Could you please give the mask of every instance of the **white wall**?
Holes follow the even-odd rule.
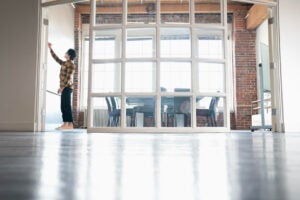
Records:
[[[300,14],[300,0],[279,0],[279,12],[280,34],[281,56],[282,72],[283,94],[284,117],[285,125],[286,132],[300,132],[299,118],[300,106],[300,40],[300,28],[299,24]]]
[[[36,94],[37,76],[40,65],[38,61],[39,55],[39,25],[40,5],[38,0],[2,0],[0,8],[0,64],[0,131],[33,131],[35,127],[35,113],[37,92]],[[49,19],[49,40],[53,43],[53,47],[62,58],[67,49],[74,47],[74,9],[69,5],[62,5],[49,8],[43,16]],[[51,60],[48,65],[59,71],[59,66]],[[56,83],[50,83],[49,86],[58,88],[58,82]],[[55,79],[58,80],[57,73]]]
[[[32,131],[34,128],[35,98],[36,77],[38,52],[38,33],[39,15],[38,17],[39,4],[37,0],[1,0],[0,11],[0,78],[0,130]]]
[[[43,9],[43,18],[47,18],[49,22],[48,29],[48,41],[52,43],[52,47],[55,52],[60,58],[64,60],[64,56],[66,51],[70,48],[74,48],[74,8],[69,4],[54,6]],[[47,127],[53,127],[48,124],[58,124],[62,122],[60,107],[60,97],[49,93],[47,93],[46,100],[46,119]],[[46,86],[48,90],[56,92],[59,87],[59,75],[60,67],[53,59],[48,50],[47,73],[47,82]]]

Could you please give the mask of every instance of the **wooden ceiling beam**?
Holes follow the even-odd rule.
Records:
[[[246,21],[246,25],[247,29],[252,30],[256,29],[264,20],[268,18],[269,14],[268,11],[268,7],[263,5],[253,5],[248,12],[248,13]]]

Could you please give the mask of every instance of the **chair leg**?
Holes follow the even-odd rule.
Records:
[[[116,123],[116,127],[119,126],[120,120],[120,116],[116,116],[116,121],[117,119]]]
[[[112,123],[111,120],[111,116],[108,116],[107,128],[108,127],[110,127]]]
[[[113,115],[112,120],[112,124],[111,125],[112,127],[115,126],[115,117]]]
[[[118,116],[113,116],[113,122],[112,126],[116,127],[118,124]]]
[[[213,127],[216,127],[216,123],[215,118],[212,118],[213,122]]]
[[[134,117],[132,114],[130,117],[130,126],[133,127],[134,125],[134,119],[133,121]]]
[[[208,126],[208,127],[212,127],[213,125],[213,121],[211,117],[212,116],[207,116]]]
[[[209,116],[210,122],[210,127],[214,127],[214,120],[212,116]]]
[[[213,126],[216,127],[217,125],[216,119],[215,115],[210,116],[212,117]]]

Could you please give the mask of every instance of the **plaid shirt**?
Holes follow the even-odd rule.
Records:
[[[56,55],[52,49],[51,48],[51,52],[50,50],[52,56],[55,60],[55,61],[61,65],[60,74],[59,76],[60,80],[60,88],[63,88],[68,87],[73,88],[73,84],[72,80],[73,78],[73,74],[75,70],[75,66],[73,62],[71,60],[63,61]]]

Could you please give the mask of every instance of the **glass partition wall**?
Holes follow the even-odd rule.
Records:
[[[225,0],[112,0],[105,0],[99,1],[91,0],[91,18],[90,27],[89,58],[88,127],[88,132],[209,132],[228,131],[230,127],[227,97],[227,54],[226,50],[227,20],[227,5]]]

